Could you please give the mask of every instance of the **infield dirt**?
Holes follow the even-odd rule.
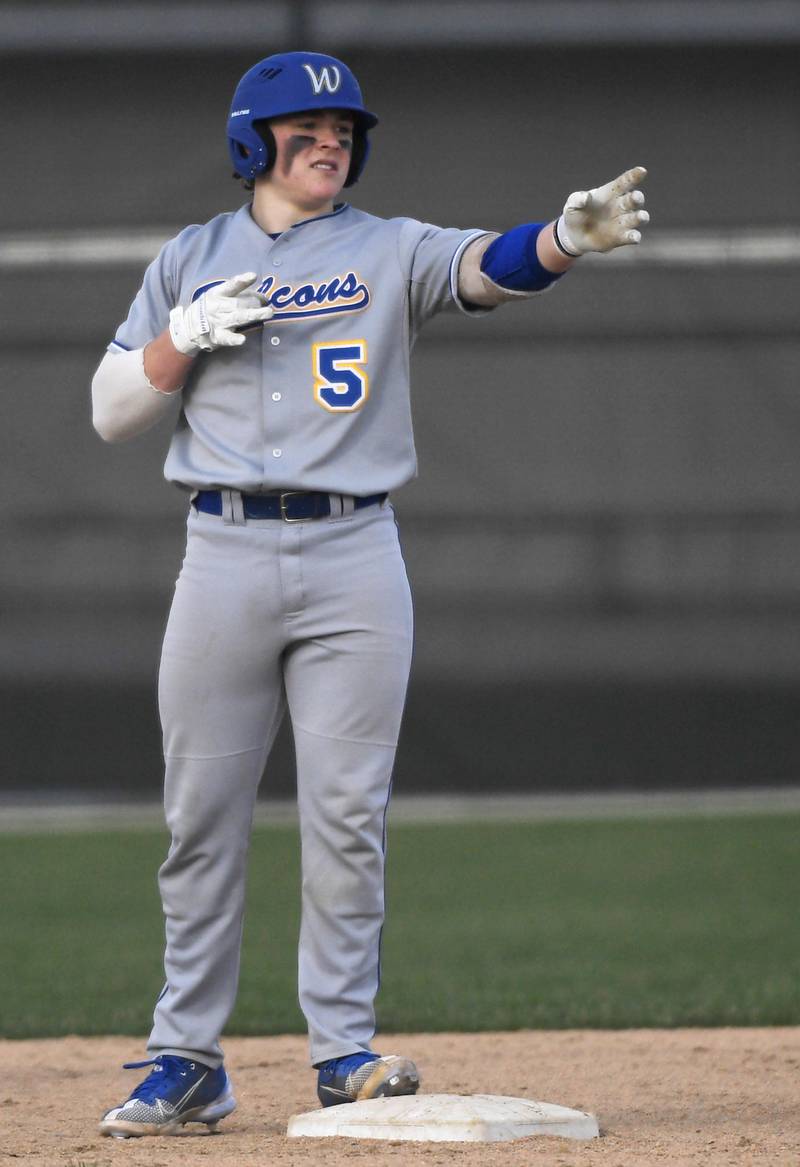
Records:
[[[141,1078],[142,1071],[122,1071],[121,1062],[143,1057],[143,1044],[129,1038],[110,1037],[0,1042],[3,1070],[0,1091],[0,1164],[24,1163],[33,1167],[185,1167],[189,1164],[298,1164],[312,1161],[334,1167],[359,1159],[373,1167],[406,1162],[497,1166],[528,1163],[545,1167],[637,1167],[649,1164],[796,1167],[800,1160],[800,1028],[533,1032],[383,1036],[378,1046],[382,1052],[401,1052],[417,1059],[427,1093],[502,1093],[561,1104],[597,1114],[602,1137],[585,1142],[540,1137],[495,1144],[379,1142],[347,1139],[286,1139],[285,1130],[289,1115],[318,1106],[302,1037],[232,1038],[226,1042],[226,1059],[240,1107],[211,1135],[198,1125],[179,1136],[116,1141],[97,1134],[97,1121],[104,1109],[120,1103]]]

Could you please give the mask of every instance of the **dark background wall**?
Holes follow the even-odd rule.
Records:
[[[800,657],[800,509],[797,300],[800,260],[797,35],[732,44],[721,31],[688,44],[654,34],[633,46],[600,20],[580,38],[525,43],[460,46],[418,43],[331,45],[357,71],[368,105],[381,115],[369,167],[350,201],[380,215],[406,214],[442,224],[496,228],[555,215],[570,191],[603,182],[631,164],[646,164],[653,229],[639,253],[587,261],[550,294],[474,322],[449,314],[431,325],[415,353],[415,416],[421,475],[394,499],[417,601],[416,663],[398,768],[399,789],[571,789],[797,782]],[[154,49],[51,42],[0,45],[5,183],[0,255],[0,380],[5,408],[0,465],[0,703],[4,750],[2,789],[47,797],[53,789],[153,795],[160,781],[154,687],[159,641],[180,556],[185,499],[160,477],[169,426],[122,446],[104,446],[90,428],[90,377],[161,238],[243,201],[225,159],[224,120],[234,83],[253,60],[275,49],[266,24],[245,46]],[[291,785],[289,738],[283,738],[263,790],[284,795]],[[100,14],[92,25],[101,43],[113,31]]]

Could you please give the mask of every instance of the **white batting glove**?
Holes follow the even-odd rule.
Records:
[[[647,175],[646,168],[639,166],[625,172],[602,187],[570,194],[555,227],[556,242],[562,252],[574,257],[590,252],[606,252],[623,245],[638,244],[641,240],[640,227],[650,221],[648,212],[642,209],[646,197],[636,187]]]
[[[236,330],[242,326],[267,321],[274,313],[273,308],[265,305],[264,296],[251,288],[258,278],[257,273],[247,272],[234,277],[208,290],[186,307],[177,306],[170,311],[169,332],[175,348],[186,355],[195,356],[200,350],[211,351],[220,347],[240,346],[245,343],[246,336]]]

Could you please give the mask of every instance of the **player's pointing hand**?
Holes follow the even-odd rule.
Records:
[[[186,355],[195,356],[199,350],[211,351],[217,348],[239,346],[245,343],[246,335],[236,330],[242,327],[262,323],[272,317],[274,309],[266,304],[264,296],[252,287],[258,279],[257,273],[247,272],[233,277],[209,289],[185,308],[178,306],[170,312],[170,335],[175,348]]]
[[[637,187],[647,176],[645,167],[638,166],[627,171],[599,188],[572,193],[567,200],[563,212],[556,225],[556,240],[561,250],[576,257],[589,252],[606,252],[623,245],[638,244],[641,240],[641,229],[649,220],[649,213],[643,209],[645,197]]]

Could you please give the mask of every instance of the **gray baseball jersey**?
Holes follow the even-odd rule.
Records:
[[[344,204],[329,214],[299,223],[273,239],[254,223],[248,206],[218,216],[203,226],[189,226],[166,245],[149,268],[129,314],[109,348],[113,350],[141,348],[165,328],[171,307],[189,302],[211,286],[243,271],[256,271],[263,277],[259,285],[276,314],[240,347],[198,357],[183,392],[183,406],[164,468],[167,479],[191,489],[227,487],[253,493],[290,488],[363,495],[393,490],[416,475],[409,392],[409,354],[420,327],[437,312],[454,304],[473,315],[482,312],[460,303],[456,288],[459,259],[465,247],[485,231],[444,229],[408,218],[381,219]]]

